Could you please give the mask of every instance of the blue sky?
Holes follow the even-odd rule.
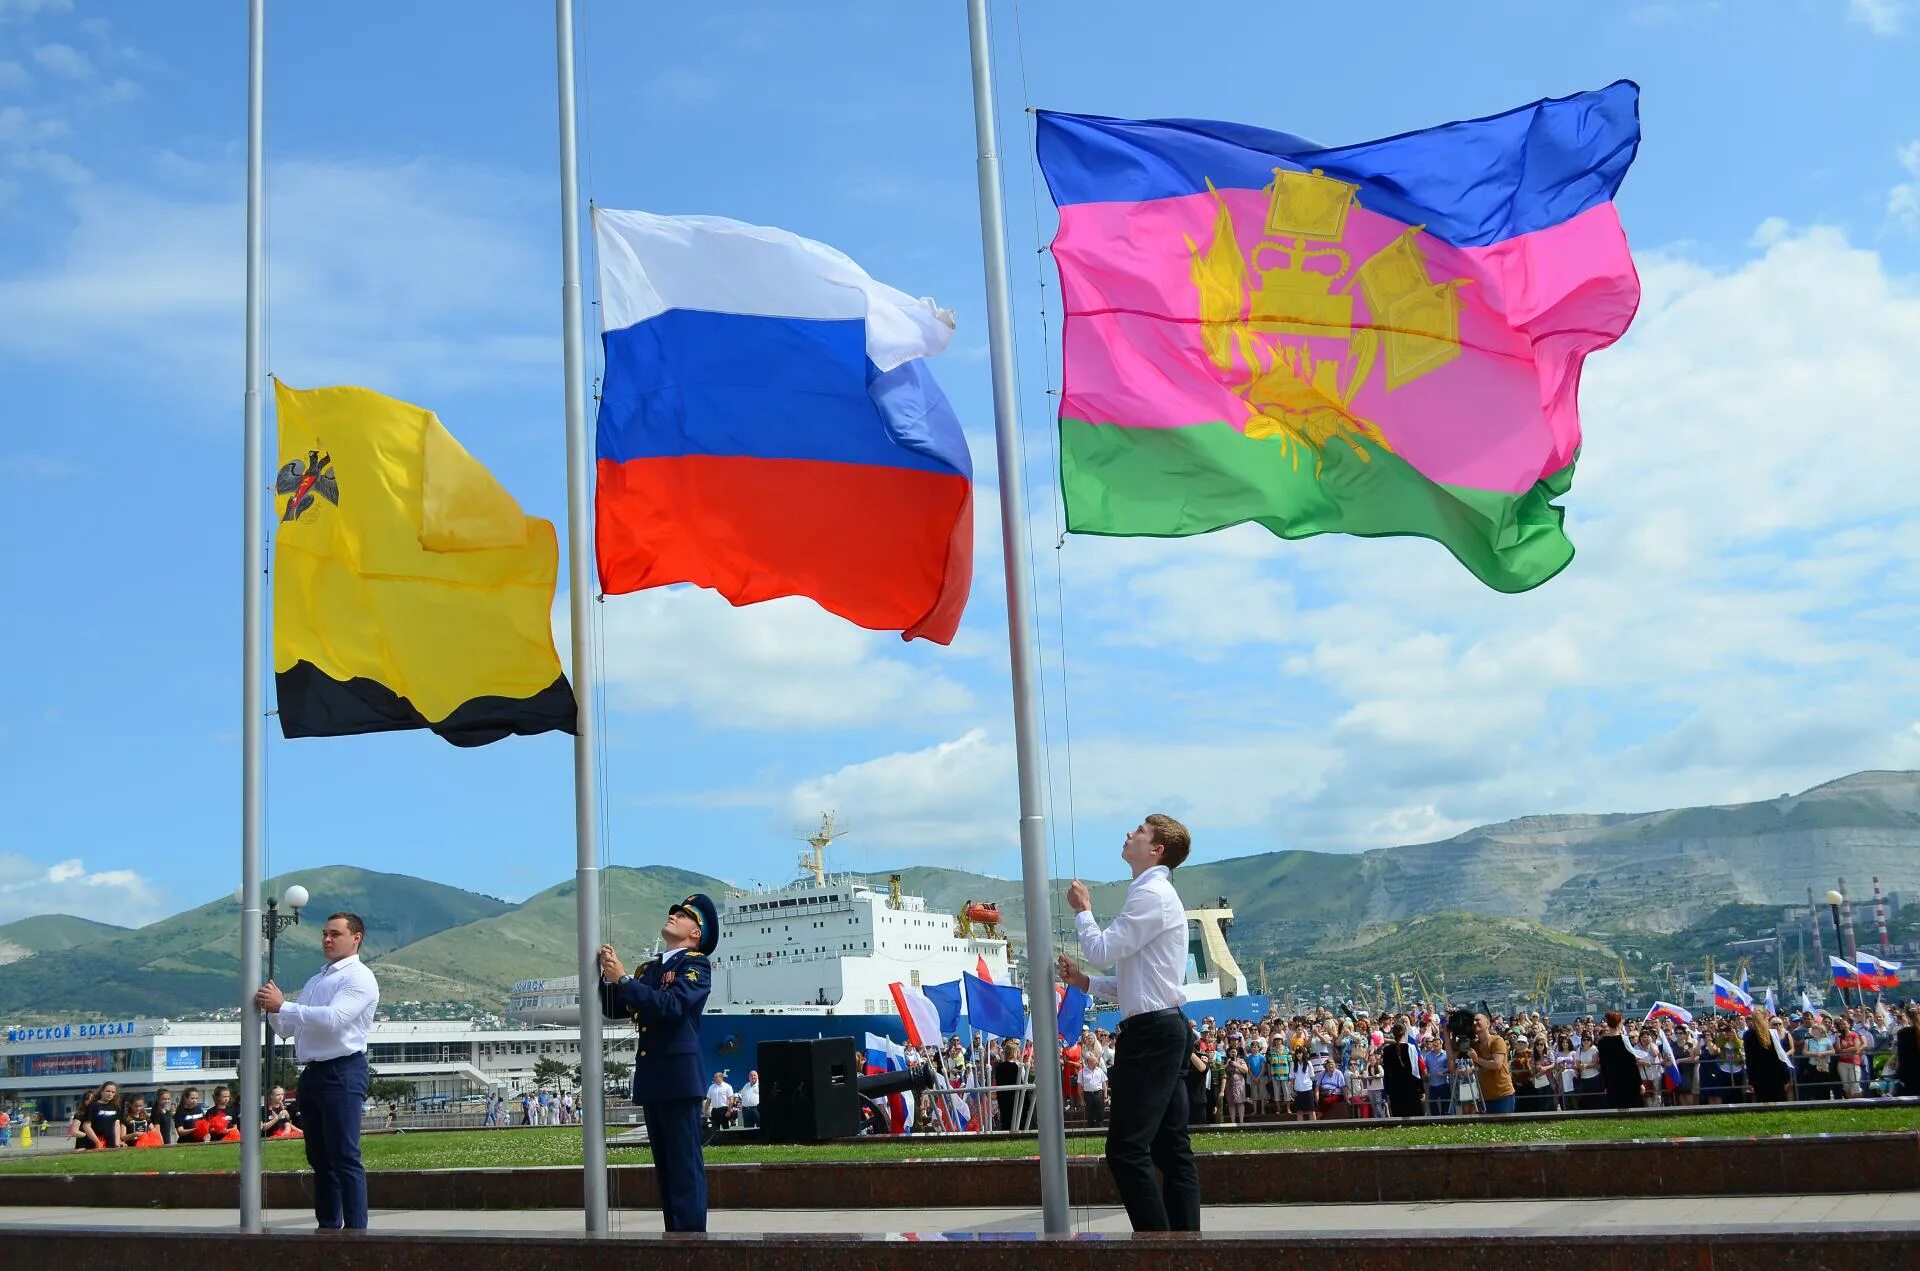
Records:
[[[1901,0],[1719,4],[1376,6],[1361,30],[1269,4],[1215,3],[1182,28],[1162,3],[994,5],[1059,869],[1114,877],[1120,833],[1153,806],[1185,816],[1206,859],[1289,846],[1358,851],[1538,811],[1631,809],[1771,796],[1865,767],[1920,767],[1920,672],[1911,637],[1920,590],[1920,358],[1920,100],[1907,90],[1920,11]],[[1619,200],[1647,295],[1633,333],[1588,363],[1583,398],[1587,443],[1567,522],[1581,554],[1562,578],[1521,598],[1487,592],[1429,542],[1281,541],[1244,529],[1181,543],[1054,539],[1048,388],[1058,383],[1050,208],[1031,165],[1025,108],[1237,119],[1341,143],[1500,110],[1625,77],[1642,84],[1645,143]],[[0,0],[0,661],[0,921],[53,908],[135,923],[232,890],[238,873],[244,6]],[[944,650],[853,630],[797,600],[741,611],[684,588],[606,604],[606,859],[683,864],[742,882],[784,879],[797,835],[826,806],[854,828],[836,859],[858,869],[911,861],[1017,871],[1004,626],[964,6],[746,3],[675,7],[581,0],[584,177],[600,204],[774,223],[843,248],[878,278],[958,310],[960,334],[935,369],[970,429],[983,500],[976,594],[956,646]],[[270,5],[270,369],[294,385],[358,382],[431,407],[536,513],[564,522],[553,37],[549,5]],[[570,874],[570,745],[554,736],[460,752],[425,734],[289,743],[269,734],[271,870],[350,862],[519,897]]]

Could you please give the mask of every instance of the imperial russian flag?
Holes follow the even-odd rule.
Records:
[[[597,427],[596,547],[603,590],[612,595],[686,581],[714,589],[738,606],[798,594],[861,626],[950,644],[968,597],[972,572],[972,472],[962,426],[923,361],[946,347],[953,329],[950,313],[874,280],[843,253],[788,232],[716,217],[673,217],[605,209],[595,211],[606,369]]]
[[[1039,112],[1037,153],[1061,218],[1052,246],[1065,300],[1060,474],[1070,530],[1105,535],[1186,536],[1252,521],[1287,539],[1326,533],[1423,536],[1443,544],[1485,584],[1508,593],[1538,586],[1567,565],[1573,553],[1556,500],[1568,493],[1582,439],[1576,397],[1583,358],[1620,338],[1637,308],[1640,288],[1613,199],[1639,144],[1638,87],[1626,83],[1381,140],[1332,148],[1243,124],[1190,120],[1134,120]]]

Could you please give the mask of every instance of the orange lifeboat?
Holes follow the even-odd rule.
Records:
[[[998,924],[1001,920],[1001,913],[997,905],[989,904],[973,903],[967,905],[964,910],[964,915],[969,921],[987,924]]]

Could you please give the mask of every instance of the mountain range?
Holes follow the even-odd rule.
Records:
[[[1662,963],[1690,964],[1738,939],[1771,935],[1788,909],[1848,878],[1853,898],[1865,900],[1872,875],[1889,891],[1911,895],[1920,881],[1920,772],[1864,772],[1772,801],[1638,813],[1543,815],[1477,828],[1443,841],[1347,854],[1285,850],[1181,867],[1175,879],[1190,907],[1225,897],[1237,913],[1230,941],[1255,990],[1262,968],[1274,992],[1406,973],[1464,983],[1528,985],[1543,973],[1644,978]],[[368,919],[367,955],[380,974],[385,1002],[458,1003],[469,1009],[498,1010],[515,980],[572,974],[575,967],[575,883],[569,880],[516,904],[416,878],[342,866],[301,872],[316,914],[350,908]],[[239,958],[237,903],[226,896],[135,931],[50,914],[0,926],[0,1016],[11,1018],[185,1014],[234,1006]],[[667,905],[696,889],[718,895],[730,886],[720,879],[670,867],[610,868],[602,874],[604,937],[623,947],[646,944]],[[969,901],[997,902],[1016,944],[1025,930],[1021,884],[1007,879],[931,866],[901,865],[901,888],[950,913]],[[308,920],[279,937],[276,972],[282,985],[301,983],[318,965],[318,923]],[[1095,913],[1114,913],[1126,883],[1112,880],[1093,885]],[[1065,931],[1064,880],[1053,880],[1056,923]],[[1920,905],[1895,922],[1898,937],[1920,926]]]

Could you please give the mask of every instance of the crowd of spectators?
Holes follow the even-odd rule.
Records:
[[[187,1086],[176,1099],[171,1089],[161,1088],[152,1096],[123,1094],[117,1082],[109,1080],[79,1096],[64,1133],[76,1150],[107,1150],[157,1147],[183,1143],[238,1142],[242,1135],[230,1086],[214,1086],[210,1100],[204,1100],[200,1088]],[[301,1137],[296,1108],[282,1087],[273,1087],[259,1113],[262,1136],[269,1138]],[[46,1132],[45,1116],[36,1111],[27,1117],[0,1103],[0,1147],[12,1146],[15,1127],[33,1126],[42,1137]]]
[[[1420,1004],[1383,1015],[1325,1008],[1250,1022],[1195,1022],[1186,1079],[1190,1123],[1236,1125],[1255,1121],[1432,1116],[1835,1100],[1920,1093],[1920,1004],[1797,1010],[1775,1016],[1756,1006],[1751,1016],[1703,1014],[1690,1021],[1667,1016],[1628,1020],[1618,1012],[1557,1023],[1531,1010],[1503,1016],[1474,1012],[1470,1034],[1450,1029],[1447,1012]],[[971,1048],[951,1038],[941,1056],[943,1073],[954,1086],[977,1091],[972,1128],[1032,1128],[1031,1045],[977,1037]],[[1114,1038],[1108,1030],[1089,1028],[1062,1055],[1067,1106],[1091,1127],[1107,1121]]]
[[[1920,1092],[1920,1007],[1881,1006],[1771,1014],[1756,1006],[1751,1016],[1705,1015],[1689,1021],[1667,1016],[1628,1021],[1618,1012],[1560,1023],[1528,1011],[1504,1017],[1475,1012],[1470,1035],[1449,1029],[1447,1013],[1421,1006],[1383,1016],[1328,1010],[1251,1022],[1196,1022],[1185,1080],[1192,1124],[1242,1124],[1252,1120],[1398,1117],[1848,1099]],[[1112,1037],[1092,1028],[1067,1053],[1068,1098],[1094,1125],[1104,1120]],[[1096,1072],[1093,1101],[1086,1099],[1087,1072]]]

